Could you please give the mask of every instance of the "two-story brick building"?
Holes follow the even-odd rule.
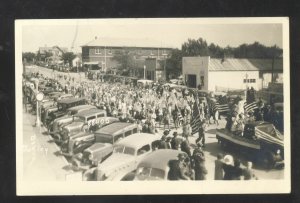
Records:
[[[117,68],[119,64],[113,57],[121,52],[126,51],[133,55],[134,61],[138,70],[130,71],[133,73],[138,73],[139,76],[144,70],[145,59],[149,58],[164,59],[168,58],[170,54],[172,49],[170,46],[166,46],[161,43],[146,39],[143,40],[139,39],[134,39],[100,38],[95,38],[95,39],[82,46],[82,60],[83,64],[89,64],[93,63],[98,64],[100,68],[104,71],[106,71]]]

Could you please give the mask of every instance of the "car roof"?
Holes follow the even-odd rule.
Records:
[[[80,105],[78,106],[73,107],[67,109],[69,110],[72,111],[74,110],[78,110],[91,107],[92,108],[93,107],[97,108],[95,106],[91,105]]]
[[[162,137],[161,136],[157,134],[143,133],[136,133],[131,135],[127,137],[126,137],[119,141],[117,145],[123,145],[129,147],[135,148],[139,148],[147,144],[152,144],[150,143],[156,140],[158,140]]]
[[[137,127],[137,124],[131,123],[120,122],[117,122],[110,124],[96,131],[95,134],[99,133],[104,134],[113,134],[118,133],[118,131],[125,129],[123,128],[128,128],[132,126],[133,127]]]
[[[74,115],[76,116],[83,117],[88,116],[92,114],[102,113],[106,113],[106,112],[105,110],[97,109],[87,109],[89,110],[85,110],[80,112]]]
[[[68,104],[66,103],[71,103],[79,101],[85,100],[85,98],[65,98],[67,99],[63,99],[57,102],[60,103],[65,103]]]
[[[163,170],[167,167],[170,160],[177,160],[177,158],[178,154],[183,153],[185,153],[181,151],[172,149],[160,149],[153,152],[148,155],[143,159],[142,160],[139,165],[140,166],[152,168],[162,169]]]

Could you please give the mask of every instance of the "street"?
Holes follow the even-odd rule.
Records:
[[[24,176],[29,179],[34,180],[41,180],[41,176],[48,180],[64,180],[66,174],[70,173],[70,169],[68,168],[68,164],[65,159],[57,154],[59,149],[53,141],[52,143],[49,137],[51,137],[44,134],[45,129],[42,126],[40,130],[33,126],[31,130],[30,125],[33,125],[35,121],[35,116],[23,112],[23,117],[25,122],[23,136],[24,134]],[[226,154],[217,143],[216,134],[216,128],[224,128],[226,121],[222,116],[219,125],[213,124],[209,125],[206,132],[206,142],[204,150],[206,160],[205,165],[208,171],[207,180],[214,180],[214,173],[215,161],[218,153]],[[267,179],[283,179],[284,171],[283,169],[278,169],[266,170],[254,165],[253,172],[260,179],[266,180]],[[57,71],[53,72],[51,69],[35,66],[31,67],[27,67],[26,71],[31,72],[38,72],[46,77],[53,78]],[[84,73],[79,74],[77,73],[58,73],[60,74],[69,76],[75,79],[75,81],[89,81],[84,77]],[[246,161],[244,155],[238,152],[231,155],[240,159],[244,165]],[[195,141],[198,135],[194,135],[194,137],[189,137],[189,139],[191,146],[195,146]],[[158,133],[162,135],[163,133],[163,127],[158,128]],[[171,123],[172,131],[171,129],[170,135],[174,133],[173,123]],[[180,128],[176,131],[180,134],[182,133],[182,129]],[[63,84],[66,82],[63,78],[60,82]],[[45,173],[53,175],[42,175]]]

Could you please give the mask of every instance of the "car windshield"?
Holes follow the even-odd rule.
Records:
[[[116,146],[114,149],[114,153],[121,153],[126,154],[133,155],[135,154],[135,150],[134,148],[118,145],[120,146]]]
[[[113,137],[111,135],[101,134],[95,134],[97,144],[98,143],[108,143],[113,144]]]
[[[140,180],[144,180],[148,178],[148,179],[157,180],[164,179],[165,173],[163,170],[154,168],[140,167],[137,171],[137,178]]]
[[[274,126],[270,124],[271,125],[267,125],[257,126],[258,129],[271,136],[277,138],[282,139],[282,135],[280,134],[278,130],[276,130]]]

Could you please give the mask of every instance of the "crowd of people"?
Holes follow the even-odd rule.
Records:
[[[170,168],[170,180],[185,179],[205,180],[208,172],[205,166],[205,158],[203,149],[205,146],[205,135],[206,127],[210,124],[211,114],[210,108],[208,104],[204,102],[198,104],[201,121],[198,133],[199,137],[196,140],[196,146],[193,150],[188,138],[192,135],[191,123],[193,111],[193,107],[196,101],[196,97],[194,93],[190,91],[177,89],[161,85],[136,86],[131,83],[125,84],[120,82],[110,81],[92,81],[76,82],[72,77],[64,75],[56,75],[63,84],[53,80],[53,86],[57,91],[61,90],[74,96],[79,98],[83,97],[87,98],[88,103],[96,106],[101,109],[105,109],[108,116],[119,117],[120,120],[126,122],[135,122],[139,126],[138,131],[148,133],[158,133],[158,128],[163,127],[164,132],[158,147],[160,149],[173,149],[180,150],[185,153],[179,155],[177,164]],[[246,179],[250,179],[254,178],[251,168],[252,164],[249,161],[246,168],[240,168],[240,161],[229,155],[224,156],[218,154],[218,158],[215,163],[215,180],[240,180],[242,176]],[[255,119],[253,112],[249,112],[245,118],[238,108],[239,103],[234,110],[229,113],[236,112],[233,116],[228,116],[226,128],[235,131],[242,131],[243,123],[246,119]],[[173,137],[169,135],[172,128],[182,128],[182,136],[178,135],[177,131],[173,132]],[[43,78],[46,80],[51,80],[38,73],[35,73],[31,76]],[[219,116],[214,116],[216,122]],[[186,159],[190,160],[187,163]]]

